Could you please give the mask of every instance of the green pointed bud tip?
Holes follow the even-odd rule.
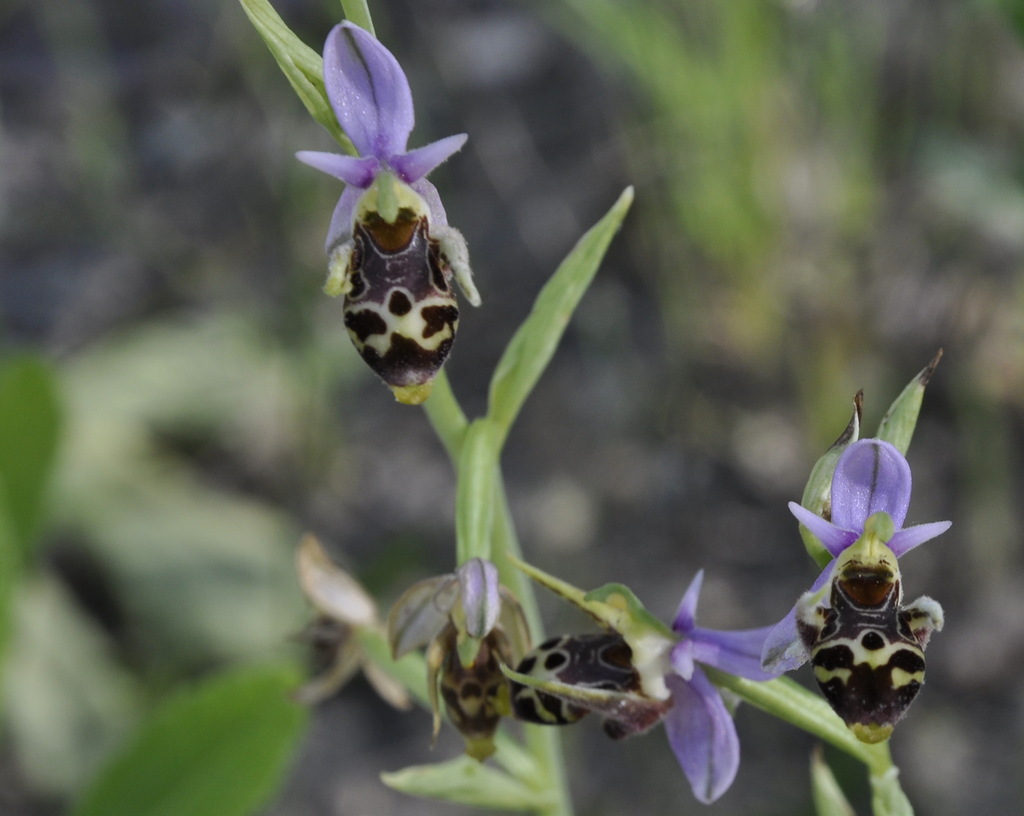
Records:
[[[912,439],[923,400],[924,393],[943,355],[943,350],[940,348],[926,367],[920,371],[893,402],[880,423],[876,436],[894,445],[901,453],[906,454]]]

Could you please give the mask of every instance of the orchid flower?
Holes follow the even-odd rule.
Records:
[[[358,352],[403,403],[423,403],[452,346],[460,314],[450,280],[456,279],[471,304],[479,306],[480,298],[472,279],[465,239],[449,223],[438,192],[425,176],[465,144],[466,134],[450,136],[410,151],[406,147],[415,119],[408,80],[394,56],[370,33],[347,21],[333,27],[324,45],[323,66],[325,91],[339,123],[358,152],[357,156],[311,151],[297,152],[298,160],[340,179],[347,185],[334,211],[326,242],[329,273],[324,292],[333,296],[344,295],[345,325]]]
[[[612,634],[555,638],[541,645],[514,671],[505,671],[513,681],[513,707],[520,717],[543,725],[573,722],[589,710],[601,716],[609,736],[620,738],[645,731],[663,720],[670,745],[699,802],[712,803],[731,786],[739,767],[739,741],[734,721],[717,687],[707,678],[703,665],[759,682],[776,676],[762,668],[760,659],[763,643],[771,628],[733,631],[718,631],[696,626],[696,609],[704,571],[698,573],[685,593],[670,629],[653,617],[627,587],[612,583],[587,594],[531,566],[517,562],[528,575],[594,617]]]
[[[864,535],[868,519],[878,513],[885,513],[892,522],[891,538],[882,543],[898,558],[949,529],[951,522],[943,521],[903,527],[909,506],[912,482],[910,466],[904,456],[891,444],[879,439],[869,438],[852,443],[839,459],[832,481],[831,496],[831,522],[791,501],[788,505],[793,515],[819,539],[833,558],[812,585],[804,597],[820,594],[833,578],[839,556]],[[810,658],[809,648],[803,643],[797,630],[798,603],[774,628],[764,645],[763,666],[770,671],[787,672],[797,668]]]
[[[517,660],[528,648],[529,634],[523,611],[512,593],[499,583],[497,569],[490,561],[474,557],[463,564],[456,572],[423,580],[410,587],[393,606],[387,621],[388,636],[396,659],[414,649],[426,647],[428,694],[433,712],[435,738],[440,728],[439,692],[452,722],[464,737],[467,754],[481,762],[494,752],[493,736],[501,717],[509,713],[508,683],[499,664]]]

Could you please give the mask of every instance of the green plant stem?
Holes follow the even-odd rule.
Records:
[[[368,6],[366,0],[341,0],[342,9],[346,19],[367,31],[375,36],[375,32]]]
[[[442,369],[433,382],[433,388],[430,398],[422,405],[435,432],[444,446],[453,464],[457,468],[469,423],[451,388],[446,372]]]

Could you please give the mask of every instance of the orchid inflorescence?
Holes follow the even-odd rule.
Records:
[[[948,529],[949,521],[904,527],[911,494],[911,469],[905,457],[924,389],[939,357],[896,399],[875,437],[860,439],[861,395],[850,425],[814,468],[801,504],[789,504],[808,550],[824,570],[779,623],[735,632],[698,627],[695,614],[705,572],[697,571],[669,625],[650,613],[628,587],[612,583],[586,592],[520,559],[495,472],[508,424],[542,370],[630,201],[626,195],[560,267],[497,368],[487,416],[469,423],[450,394],[424,406],[457,465],[458,562],[452,572],[419,581],[401,594],[384,620],[358,582],[332,562],[315,538],[304,538],[298,558],[301,587],[319,613],[307,633],[327,655],[327,669],[296,694],[310,704],[333,694],[360,668],[382,696],[398,708],[410,705],[406,686],[432,710],[435,738],[444,712],[463,737],[471,764],[427,766],[383,777],[396,789],[491,807],[569,813],[550,726],[567,726],[593,713],[609,736],[620,740],[664,724],[667,740],[697,800],[711,804],[729,790],[739,770],[740,742],[733,715],[738,699],[798,724],[868,763],[879,815],[908,807],[883,746],[924,682],[924,648],[944,621],[940,605],[926,596],[904,605],[899,558]],[[346,183],[327,230],[328,294],[343,297],[344,322],[357,351],[403,403],[425,403],[450,351],[459,317],[452,281],[457,281],[471,304],[479,305],[463,236],[449,225],[437,188],[425,177],[466,143],[465,133],[408,150],[414,120],[410,85],[397,60],[369,31],[346,20],[329,31],[323,53],[323,94],[356,155],[302,151],[299,160]],[[597,630],[543,638],[530,580],[589,615]],[[827,707],[809,691],[780,676],[810,662]],[[526,722],[530,761],[503,736],[503,720]],[[274,48],[292,36],[282,24],[265,35]],[[297,87],[310,78],[289,75]],[[417,659],[414,681],[406,668]],[[297,63],[279,60],[288,73]],[[504,770],[489,768],[492,756]]]

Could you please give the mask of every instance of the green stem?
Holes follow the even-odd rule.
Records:
[[[342,9],[346,19],[367,31],[375,36],[372,20],[366,0],[341,0]]]
[[[465,414],[454,395],[444,369],[434,379],[430,398],[423,405],[426,414],[440,440],[444,446],[453,464],[457,470],[462,447],[469,424]]]

